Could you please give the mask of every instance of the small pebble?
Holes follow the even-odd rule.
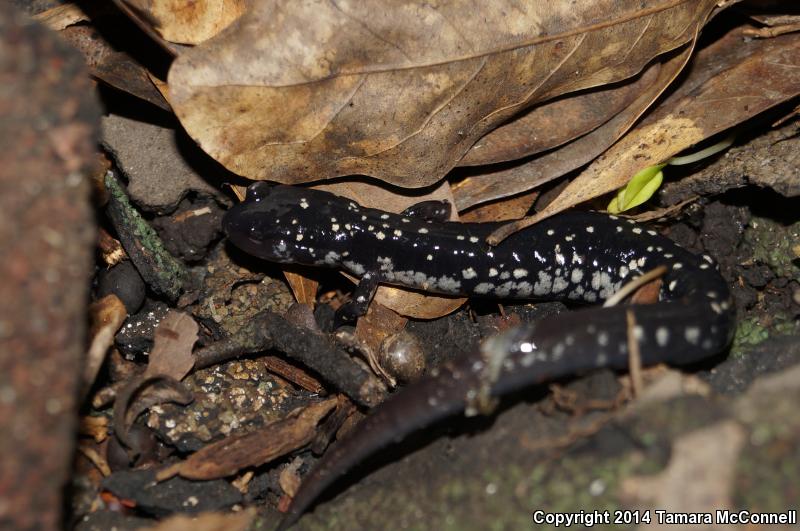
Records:
[[[426,366],[425,356],[416,336],[403,330],[398,333],[388,337],[381,343],[378,355],[378,360],[381,367],[400,382],[409,383],[417,380],[424,374]]]

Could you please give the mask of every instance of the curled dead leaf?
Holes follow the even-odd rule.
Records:
[[[120,443],[130,450],[129,455],[134,456],[140,454],[135,442],[129,435],[130,427],[139,415],[148,408],[161,403],[170,402],[186,405],[190,403],[194,398],[190,391],[178,381],[164,375],[144,377],[136,378],[130,382],[117,394],[113,409],[114,417],[114,433]]]

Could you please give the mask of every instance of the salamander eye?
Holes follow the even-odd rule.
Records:
[[[264,181],[260,181],[250,185],[247,189],[246,197],[245,201],[252,202],[257,202],[268,196],[275,185]]]

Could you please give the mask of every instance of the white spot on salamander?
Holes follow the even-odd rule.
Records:
[[[484,282],[475,286],[474,291],[477,294],[481,295],[486,294],[493,289],[494,289],[494,285],[492,283]]]
[[[309,207],[309,203],[307,202],[306,198],[301,198],[299,203],[301,208],[306,209]]]
[[[552,276],[544,271],[539,271],[538,276],[539,280],[534,284],[534,294],[537,296],[541,296],[549,294],[552,292]]]
[[[469,268],[462,270],[462,274],[463,278],[468,279],[474,278],[478,275],[477,274],[473,268],[469,266]]]
[[[605,332],[600,332],[597,336],[597,341],[598,345],[603,346],[604,346],[608,345],[609,337],[607,333]]]
[[[418,233],[423,234],[427,234],[429,232],[427,228],[423,227],[418,229]]]
[[[528,297],[531,293],[534,287],[528,282],[523,281],[516,285],[517,293],[518,297]]]
[[[472,235],[469,239],[469,241],[473,243],[476,243],[480,240],[477,237],[473,236]]]
[[[569,284],[565,278],[560,276],[556,276],[554,280],[552,289],[554,293],[560,292],[567,288]]]
[[[571,281],[576,284],[580,283],[583,278],[583,270],[579,268],[577,268],[572,270],[571,277]]]
[[[513,270],[513,274],[514,278],[518,278],[517,279],[525,277],[528,275],[528,270],[522,268],[518,268]]]
[[[358,276],[364,275],[365,271],[364,266],[356,262],[352,261],[343,262],[344,267]]]
[[[385,234],[381,231],[380,231],[375,234],[375,235],[378,240],[382,240],[385,239]]]
[[[451,292],[455,293],[458,292],[461,286],[461,282],[456,280],[452,277],[446,276],[441,276],[438,280],[437,285],[440,289],[446,292]]]
[[[700,337],[700,331],[699,327],[693,326],[688,326],[685,330],[685,338],[688,342],[692,344],[697,345]]]
[[[666,346],[669,340],[669,330],[663,326],[659,326],[656,331],[656,340],[658,345],[662,347]]]
[[[428,254],[426,258],[428,261],[432,261],[433,260],[433,256],[432,254]]]
[[[497,276],[499,272],[498,271],[496,268],[492,267],[489,270],[489,277],[493,277]]]
[[[340,258],[340,255],[334,251],[330,251],[325,255],[324,259],[325,263],[329,265],[337,265]]]

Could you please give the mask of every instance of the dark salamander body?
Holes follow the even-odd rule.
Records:
[[[643,364],[665,363],[682,364],[695,362],[721,351],[731,340],[736,319],[729,291],[711,257],[691,254],[668,239],[626,220],[595,213],[566,213],[549,219],[510,237],[494,248],[486,245],[489,225],[445,222],[441,214],[394,214],[368,208],[326,192],[258,183],[250,187],[246,201],[230,209],[223,223],[230,240],[248,253],[271,261],[341,268],[363,279],[354,296],[353,316],[364,311],[378,283],[402,285],[433,292],[496,298],[544,299],[594,303],[603,302],[631,279],[659,266],[666,266],[658,304],[590,308],[567,313],[511,329],[484,342],[480,350],[435,370],[374,409],[352,434],[330,449],[304,481],[281,528],[288,527],[340,475],[379,448],[448,415],[479,410],[493,397],[553,378],[596,367],[626,368],[630,343],[637,342]]]

